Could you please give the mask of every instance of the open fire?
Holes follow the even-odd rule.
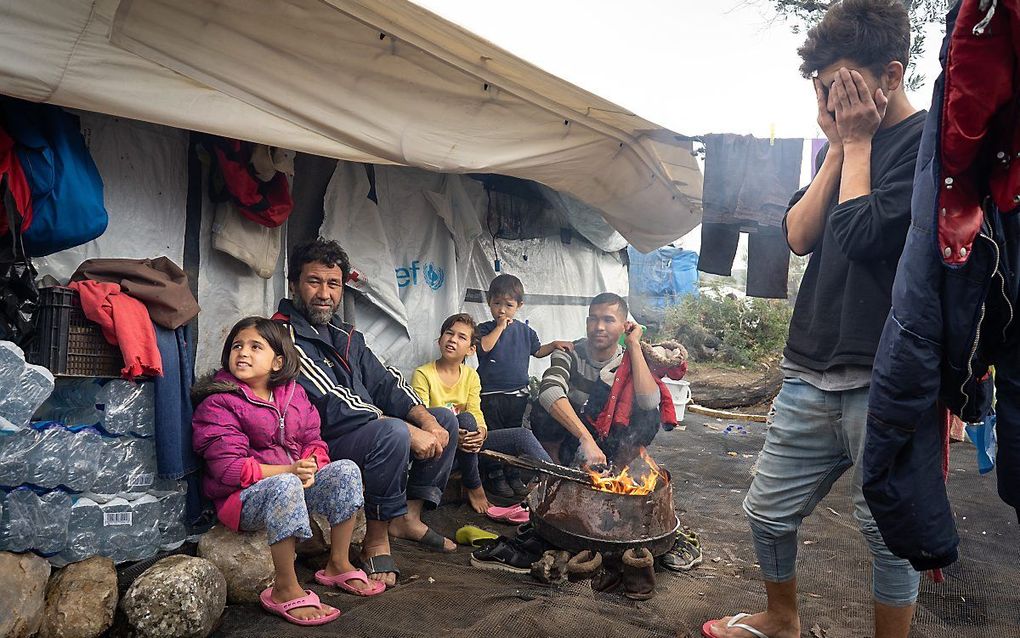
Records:
[[[605,476],[589,468],[588,472],[595,490],[619,494],[634,495],[646,495],[651,493],[655,488],[660,477],[667,481],[666,475],[646,452],[644,448],[641,448],[639,458],[624,468],[616,476]]]

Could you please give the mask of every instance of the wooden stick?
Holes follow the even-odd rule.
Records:
[[[767,415],[748,414],[719,410],[713,409],[694,404],[686,406],[686,410],[693,413],[717,418],[742,420],[761,423],[767,423]]]

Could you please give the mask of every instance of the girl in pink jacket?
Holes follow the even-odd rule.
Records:
[[[229,333],[222,350],[221,369],[213,377],[199,382],[193,389],[193,447],[205,461],[204,492],[214,502],[220,522],[234,530],[266,530],[275,569],[275,584],[260,594],[264,609],[298,625],[322,625],[340,616],[338,609],[322,604],[315,593],[300,586],[294,568],[296,539],[311,538],[309,512],[325,515],[331,526],[331,552],[328,564],[314,575],[317,582],[363,596],[381,593],[385,584],[370,580],[350,563],[348,556],[356,512],[364,505],[360,468],[347,459],[330,463],[327,446],[320,436],[320,416],[296,381],[299,369],[298,354],[284,326],[262,317],[248,317],[238,322]]]

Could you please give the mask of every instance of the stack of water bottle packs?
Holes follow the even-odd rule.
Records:
[[[54,378],[44,369],[26,364],[20,350],[8,342],[0,342],[0,471],[0,551],[35,552],[59,566],[95,555],[107,556],[116,562],[137,561],[179,546],[187,538],[184,523],[185,483],[158,479],[154,439],[154,395],[152,382],[74,378]]]

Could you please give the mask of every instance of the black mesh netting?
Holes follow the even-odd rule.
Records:
[[[686,431],[661,434],[650,452],[673,473],[676,499],[684,523],[701,533],[706,562],[688,574],[659,573],[657,596],[648,602],[636,603],[615,594],[594,594],[585,582],[552,589],[527,578],[471,569],[466,548],[447,556],[426,553],[404,543],[395,544],[395,557],[403,572],[403,584],[370,600],[332,592],[311,583],[312,564],[302,565],[301,574],[327,603],[344,610],[343,618],[319,628],[300,628],[268,615],[255,606],[229,606],[216,636],[257,636],[276,637],[337,635],[383,637],[441,636],[481,638],[511,637],[593,637],[698,636],[703,621],[739,611],[759,611],[765,600],[740,502],[750,481],[750,469],[762,441],[763,425],[743,423],[748,434],[723,434],[724,422],[688,415]],[[960,561],[946,572],[946,581],[938,586],[924,577],[911,638],[945,638],[989,636],[1020,637],[1020,554],[1015,513],[997,498],[993,476],[979,477],[971,444],[957,444],[953,449],[950,488],[962,540]],[[815,624],[829,637],[871,636],[870,557],[851,515],[848,476],[844,476],[801,529],[798,574],[803,635],[810,636]],[[507,534],[511,528],[488,523],[462,506],[444,506],[428,518],[436,530],[451,536],[461,524],[474,523]]]

